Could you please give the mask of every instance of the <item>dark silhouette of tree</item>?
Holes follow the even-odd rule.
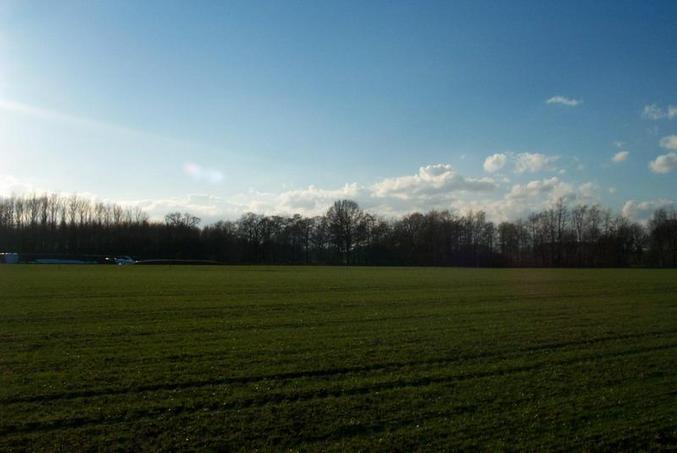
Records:
[[[562,199],[549,208],[515,221],[504,221],[497,225],[487,220],[484,212],[469,212],[463,215],[446,211],[408,214],[400,218],[385,219],[364,211],[352,200],[339,200],[322,216],[270,216],[248,213],[234,221],[221,221],[200,228],[200,218],[187,213],[169,212],[162,223],[151,221],[143,211],[89,200],[83,197],[50,195],[0,197],[0,251],[18,252],[25,256],[60,256],[64,257],[129,255],[137,258],[186,259],[209,259],[226,263],[396,265],[435,266],[521,266],[564,267],[677,266],[677,212],[673,209],[658,209],[646,225],[639,224],[599,206],[568,206]]]
[[[677,210],[659,209],[654,214],[649,223],[649,234],[650,252],[654,262],[657,266],[672,267],[677,266]]]
[[[332,207],[328,210],[326,216],[331,240],[341,258],[340,261],[344,264],[352,264],[352,255],[354,248],[360,245],[360,241],[366,237],[366,218],[365,213],[361,210],[356,202],[349,200],[339,200],[334,203]]]
[[[196,228],[201,223],[201,219],[190,214],[186,213],[174,212],[175,213],[170,213],[165,216],[165,223],[169,226],[173,227],[188,228]]]

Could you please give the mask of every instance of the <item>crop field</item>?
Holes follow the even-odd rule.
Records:
[[[284,450],[319,451],[371,450],[394,451],[467,449],[624,450],[677,448],[677,270],[579,270],[398,268],[111,266],[16,266],[0,266],[0,451],[10,450]]]

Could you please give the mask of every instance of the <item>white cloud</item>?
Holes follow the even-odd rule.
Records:
[[[355,183],[351,183],[336,189],[323,189],[312,185],[305,188],[288,190],[277,193],[252,191],[236,195],[230,199],[240,207],[241,212],[252,212],[281,215],[289,215],[297,213],[313,216],[323,214],[333,202],[339,199],[352,199],[358,201],[364,208],[368,205],[364,203],[368,198],[368,193],[365,188]]]
[[[188,212],[202,219],[203,226],[225,218],[235,218],[244,212],[241,207],[222,198],[210,195],[202,194],[191,194],[184,197],[172,197],[161,199],[123,200],[116,202],[126,207],[138,207],[148,214],[152,220],[160,221],[163,220],[165,215],[171,212]]]
[[[661,147],[671,151],[666,154],[660,155],[654,160],[649,162],[649,167],[653,173],[665,174],[677,169],[677,135],[671,135],[662,138],[659,143]]]
[[[663,108],[656,104],[649,104],[644,107],[642,114],[643,117],[651,120],[670,119],[677,118],[677,106],[669,105],[665,108]]]
[[[612,160],[613,163],[620,163],[626,161],[629,155],[629,151],[621,151],[616,153],[615,153],[611,160]]]
[[[596,198],[598,193],[598,189],[597,185],[591,182],[582,183],[578,188],[579,193],[581,197],[588,199],[592,199]]]
[[[657,200],[641,201],[630,200],[626,201],[623,206],[621,212],[622,215],[634,221],[643,222],[647,221],[657,209],[664,208],[674,207],[675,203],[672,201],[664,199]]]
[[[471,211],[475,212],[482,211],[486,213],[487,219],[496,222],[500,222],[512,219],[516,219],[524,216],[528,214],[532,208],[541,206],[530,205],[522,200],[505,198],[494,200],[455,200],[451,202],[451,209],[459,213],[467,213]]]
[[[84,197],[109,203],[117,203],[130,208],[140,208],[149,215],[152,220],[161,221],[167,213],[177,211],[191,213],[201,218],[203,226],[224,219],[233,220],[247,212],[271,215],[290,215],[298,213],[307,216],[323,215],[334,201],[340,199],[353,199],[371,213],[388,216],[399,216],[416,211],[423,212],[448,209],[461,213],[471,210],[486,212],[488,219],[498,222],[523,217],[531,212],[551,206],[557,199],[563,198],[571,202],[575,200],[588,203],[595,201],[598,187],[590,182],[579,184],[556,177],[546,178],[508,186],[508,179],[495,180],[490,178],[467,177],[457,173],[449,164],[434,164],[422,167],[414,174],[382,179],[368,185],[353,183],[334,188],[323,188],[315,186],[267,192],[252,190],[226,196],[217,196],[213,194],[194,194],[156,199],[123,200],[117,199],[101,199],[92,194],[78,194]],[[21,193],[44,193],[12,177],[0,177],[0,194]],[[14,190],[7,191],[8,187],[21,187],[22,191]]]
[[[501,153],[497,153],[487,157],[484,162],[483,167],[486,172],[492,173],[497,171],[503,168],[507,162],[507,158],[506,154]]]
[[[582,104],[584,100],[569,98],[559,95],[550,98],[546,100],[546,104],[555,104],[562,105],[570,107],[575,107]]]
[[[119,203],[125,206],[142,208],[154,220],[162,220],[167,213],[176,211],[183,212],[188,212],[201,218],[204,225],[225,219],[235,219],[248,212],[270,215],[290,215],[298,213],[307,216],[322,215],[334,201],[340,199],[355,199],[364,207],[368,206],[364,202],[366,195],[362,188],[354,184],[348,184],[341,188],[335,189],[322,189],[312,186],[305,188],[279,192],[269,192],[249,191],[226,197],[222,197],[206,194],[193,194],[183,197],[173,197],[162,199],[130,200],[124,200]]]
[[[0,196],[18,195],[22,195],[39,192],[41,191],[33,184],[10,175],[0,174]]]
[[[576,190],[570,183],[564,182],[557,177],[553,177],[548,179],[536,180],[531,181],[525,184],[519,184],[513,185],[511,189],[506,195],[506,199],[518,199],[541,198],[551,203],[560,198],[570,199],[575,198]]]
[[[275,215],[287,215],[298,213],[305,215],[318,215],[324,213],[336,199],[354,199],[364,207],[378,213],[397,215],[417,210],[424,211],[432,209],[450,209],[453,202],[462,197],[491,192],[498,188],[498,183],[490,178],[467,177],[457,173],[449,164],[434,164],[420,168],[416,174],[382,179],[368,186],[351,183],[338,188],[326,189],[311,185],[305,188],[285,190],[278,192],[263,192],[252,190],[224,197],[202,194],[155,199],[121,200],[101,200],[121,204],[128,207],[140,207],[154,220],[162,220],[166,213],[176,211],[189,212],[202,218],[204,223],[210,223],[220,219],[237,217],[247,211]],[[0,195],[43,193],[34,186],[11,176],[0,176]],[[218,183],[224,177],[221,173],[191,163],[184,166],[184,172],[198,182]],[[93,194],[78,194],[93,199],[99,199]]]
[[[563,199],[569,202],[577,201],[581,203],[592,204],[599,202],[599,187],[595,184],[591,182],[585,182],[577,186],[570,182],[563,181],[557,177],[553,177],[539,180],[532,180],[527,183],[513,185],[509,192],[504,197],[507,204],[513,204],[513,212],[523,214],[535,209],[539,209],[550,206],[560,199]],[[508,217],[515,218],[515,215]]]
[[[369,187],[374,197],[392,197],[406,199],[443,193],[467,191],[472,192],[492,191],[497,188],[497,184],[491,178],[475,178],[465,177],[459,174],[448,164],[435,164],[419,168],[418,174],[384,179]]]
[[[246,212],[264,213],[271,215],[289,215],[297,213],[308,216],[321,215],[338,199],[354,199],[364,208],[383,215],[398,215],[415,211],[425,211],[433,209],[450,209],[459,201],[458,197],[492,191],[498,187],[497,183],[489,178],[473,178],[460,175],[448,164],[436,164],[421,167],[416,174],[383,179],[367,186],[351,183],[335,189],[324,189],[313,185],[303,188],[286,190],[279,192],[263,192],[251,190],[224,198],[206,195],[194,195],[157,200],[126,201],[122,204],[143,208],[153,219],[160,220],[166,213],[174,211],[190,212],[202,218],[204,223],[209,223],[226,218],[236,218]]]
[[[539,153],[521,153],[516,156],[515,167],[515,171],[518,173],[530,172],[532,173],[544,170],[556,170],[552,164],[560,158],[557,156],[549,156]]]
[[[590,181],[577,186],[570,182],[563,181],[556,177],[530,181],[524,184],[513,185],[509,192],[499,199],[467,200],[455,200],[451,205],[460,212],[466,212],[471,209],[476,211],[481,210],[486,212],[488,218],[496,222],[526,217],[529,213],[550,207],[560,199],[563,199],[569,203],[580,203],[593,204],[599,202],[598,194],[599,190],[598,186]]]
[[[533,173],[541,171],[559,171],[560,175],[566,173],[566,170],[558,168],[553,164],[561,158],[559,156],[547,155],[540,153],[528,153],[530,152],[516,153],[509,152],[507,153],[497,153],[489,156],[484,160],[483,167],[484,171],[490,173],[494,173],[504,168],[509,163],[513,164],[514,173]]]
[[[508,198],[524,198],[537,196],[546,193],[551,193],[560,182],[556,176],[548,179],[538,180],[531,181],[525,184],[515,184],[507,195]]]
[[[673,150],[677,151],[677,135],[671,135],[662,138],[659,143],[660,146],[666,149]]]
[[[677,168],[677,152],[671,152],[663,155],[660,155],[654,160],[649,163],[649,167],[652,172],[660,174],[665,174],[670,172]]]

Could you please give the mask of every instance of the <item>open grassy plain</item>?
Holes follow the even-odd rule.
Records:
[[[554,449],[677,449],[677,270],[515,270],[417,268],[0,266],[0,450],[160,449],[213,450],[343,450]]]

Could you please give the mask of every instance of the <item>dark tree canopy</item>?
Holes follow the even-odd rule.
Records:
[[[659,208],[645,226],[598,206],[577,205],[569,208],[562,200],[553,206],[518,220],[493,224],[482,211],[459,214],[447,211],[409,214],[397,219],[387,219],[365,212],[352,200],[337,200],[322,217],[270,216],[248,213],[233,221],[225,220],[201,227],[199,218],[187,213],[168,213],[163,222],[154,222],[141,210],[94,202],[78,196],[63,197],[53,194],[0,198],[0,251],[68,256],[79,255],[129,255],[136,258],[207,259],[228,263],[315,264],[556,267],[677,266],[677,211]]]

